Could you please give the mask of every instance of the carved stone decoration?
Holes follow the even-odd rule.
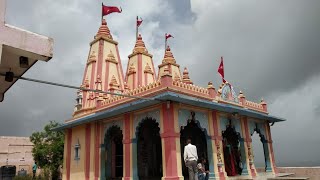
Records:
[[[110,81],[109,85],[114,88],[119,88],[119,85],[114,75],[113,75],[111,79],[111,83]]]
[[[118,62],[116,60],[114,55],[112,51],[110,49],[110,53],[108,54],[106,59],[105,60],[105,61],[110,62],[117,64]]]
[[[194,83],[190,80],[189,73],[186,67],[185,67],[183,72],[183,76],[182,81],[187,84],[192,84]]]
[[[169,69],[170,68],[166,67],[165,66],[164,71],[162,75],[162,76],[167,75],[169,75]]]
[[[148,73],[153,75],[152,69],[151,68],[148,63],[147,63],[144,70],[144,73]]]
[[[84,82],[81,86],[83,88],[88,88],[89,86],[89,81],[87,76]]]
[[[248,144],[248,154],[249,164],[253,164],[254,156],[252,150],[251,144]]]
[[[91,56],[90,54],[88,61],[87,59],[87,64],[89,64],[93,62],[96,62],[96,58],[95,51],[92,51]]]
[[[96,85],[96,89],[98,90],[102,90],[102,82],[100,76],[101,75],[98,75],[95,83]]]
[[[179,112],[178,117],[179,127],[181,127],[183,129],[189,122],[193,121],[197,124],[199,128],[207,134],[208,134],[207,131],[208,133],[207,127],[209,127],[208,121],[208,117],[206,113],[201,112],[197,111],[191,111],[187,109],[180,109]]]
[[[231,85],[227,82],[225,83],[223,83],[220,87],[218,91],[218,95],[222,97],[221,98],[225,101],[229,101],[237,103],[239,102],[238,98],[232,86],[233,85]]]
[[[135,73],[136,73],[136,71],[133,63],[131,63],[129,68],[128,75]]]
[[[174,77],[174,81],[180,81],[180,77],[178,73],[176,72]]]
[[[222,157],[221,153],[221,150],[220,143],[216,143],[217,149],[217,155],[218,163],[221,164],[223,163],[222,159],[221,155]]]

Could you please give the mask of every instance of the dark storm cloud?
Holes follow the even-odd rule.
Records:
[[[267,102],[270,113],[287,119],[285,123],[276,123],[272,128],[275,152],[278,165],[319,165],[320,159],[316,157],[320,142],[316,135],[320,124],[317,120],[320,112],[320,98],[318,94],[320,90],[320,51],[320,23],[318,19],[320,15],[320,1],[315,0],[305,1],[259,1],[249,0],[243,1],[219,0],[164,1],[160,0],[140,0],[136,1],[107,1],[111,5],[121,6],[123,10],[122,15],[116,14],[112,15],[107,19],[109,27],[115,38],[119,43],[120,55],[126,68],[127,56],[131,52],[134,45],[135,27],[135,16],[138,15],[145,19],[140,31],[148,49],[154,56],[155,65],[159,64],[163,56],[163,36],[167,31],[176,37],[168,42],[177,61],[182,67],[188,67],[191,79],[198,85],[206,86],[208,81],[212,81],[217,89],[222,81],[217,73],[217,68],[220,61],[220,56],[224,56],[225,70],[226,79],[234,85],[236,90],[243,90],[247,99],[257,101],[263,96]],[[80,85],[89,48],[89,44],[99,27],[101,4],[86,0],[54,1],[28,1],[8,0],[6,21],[9,24],[54,38],[54,58],[47,63],[39,62],[24,76],[74,85]],[[62,121],[71,117],[77,93],[73,90],[21,81],[19,81],[6,93],[4,102],[0,103],[0,135],[29,136],[32,131],[39,130],[50,120]],[[301,151],[305,152],[302,157]]]
[[[190,70],[191,75],[202,84],[207,83],[208,79],[203,77],[203,74],[215,79],[215,84],[217,88],[221,81],[217,75],[217,69],[220,58],[220,56],[224,56],[225,64],[225,72],[226,78],[238,88],[242,89],[248,97],[258,99],[262,96],[266,97],[272,92],[278,91],[282,93],[295,88],[301,83],[305,81],[312,76],[319,73],[320,61],[320,54],[317,49],[320,47],[320,41],[317,35],[320,30],[320,23],[317,19],[320,15],[318,8],[320,5],[319,1],[249,1],[242,2],[226,1],[217,1],[220,5],[213,6],[207,5],[206,11],[198,13],[196,22],[191,29],[174,40],[181,46],[184,45],[185,51],[174,52],[177,56],[178,60],[186,58],[186,53],[191,57],[186,60],[194,64],[193,69],[200,69],[203,73],[199,73],[195,70]],[[196,12],[204,9],[195,9]]]

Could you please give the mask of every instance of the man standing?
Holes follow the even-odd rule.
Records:
[[[184,158],[185,164],[188,169],[189,176],[189,180],[195,180],[195,175],[197,172],[197,161],[198,159],[197,150],[196,146],[191,144],[191,140],[189,137],[187,140],[187,144],[184,148]]]
[[[35,162],[32,168],[33,172],[33,180],[35,178],[36,174],[37,166],[36,162]]]

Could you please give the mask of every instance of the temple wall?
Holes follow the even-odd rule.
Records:
[[[29,137],[17,137],[5,136],[1,136],[0,139],[0,166],[11,165],[17,166],[16,167],[16,172],[17,172],[22,169],[26,170],[28,174],[31,173],[32,175],[32,167],[34,163],[32,153],[33,144],[30,141]]]
[[[151,117],[155,122],[159,124],[162,147],[163,169],[163,179],[183,179],[182,172],[182,162],[181,155],[182,151],[180,145],[180,132],[181,128],[187,125],[189,121],[193,118],[205,134],[206,138],[210,175],[210,179],[215,178],[225,179],[227,176],[224,166],[224,162],[222,138],[222,133],[230,123],[240,135],[241,151],[242,160],[245,164],[246,171],[245,172],[248,177],[256,177],[256,171],[254,167],[249,164],[248,152],[249,153],[248,147],[251,143],[251,134],[257,126],[261,134],[269,138],[269,133],[267,128],[268,124],[264,124],[257,120],[244,117],[231,118],[231,114],[216,111],[189,105],[185,105],[180,103],[164,103],[152,106],[147,109],[131,112],[107,119],[100,120],[101,126],[94,123],[79,126],[72,128],[72,138],[66,135],[65,152],[66,157],[68,154],[68,146],[70,149],[70,179],[100,179],[104,179],[103,175],[107,172],[103,162],[108,158],[102,154],[106,153],[104,145],[105,141],[105,136],[109,128],[115,125],[121,129],[123,136],[123,171],[124,179],[137,179],[138,172],[137,165],[137,136],[136,138],[137,131],[143,121],[147,117]],[[75,161],[75,144],[79,141],[80,147],[80,159]],[[65,169],[68,158],[64,158],[64,167]],[[68,179],[66,175],[66,168],[64,171],[64,179]],[[100,128],[99,133],[96,127]],[[70,143],[68,139],[71,138],[71,144]],[[271,150],[269,154],[272,158]]]
[[[71,148],[70,161],[70,179],[84,179],[85,175],[84,173],[85,168],[84,163],[86,150],[85,147],[85,125],[81,125],[74,128],[72,128]],[[75,159],[75,146],[78,142],[80,146],[79,152],[80,154],[79,159]]]

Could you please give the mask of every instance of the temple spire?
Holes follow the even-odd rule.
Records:
[[[176,63],[176,61],[173,55],[169,46],[167,46],[166,51],[164,55],[164,57],[161,64],[157,67],[159,67],[158,76],[158,78],[159,80],[164,73],[165,69],[168,69],[168,73],[173,77],[174,81],[180,81],[182,80],[181,75],[180,69],[180,65]]]
[[[119,54],[118,46],[118,42],[114,41],[105,19],[103,19],[100,26],[98,31],[94,39],[90,44],[90,49],[84,74],[83,81],[81,86],[90,89],[95,89],[105,91],[117,92],[120,93],[124,91],[124,79],[121,62]],[[101,104],[99,102],[105,99],[110,98],[111,95],[104,94],[98,93],[91,93],[84,90],[81,95],[83,99],[82,102],[82,108],[90,108],[97,107]]]
[[[185,66],[183,73],[183,77],[182,81],[187,84],[192,84],[194,83],[190,80],[189,75],[189,73],[186,67]]]
[[[133,52],[127,57],[129,58],[126,75],[126,79],[127,84],[130,89],[134,89],[140,86],[143,86],[154,82],[156,78],[155,75],[155,70],[152,58],[153,56],[149,54],[141,35],[142,34],[139,34],[136,40],[135,47],[134,45]]]
[[[95,38],[102,37],[103,37],[113,40],[113,38],[107,25],[107,23],[105,19],[102,19],[102,22],[100,27],[95,37]]]

